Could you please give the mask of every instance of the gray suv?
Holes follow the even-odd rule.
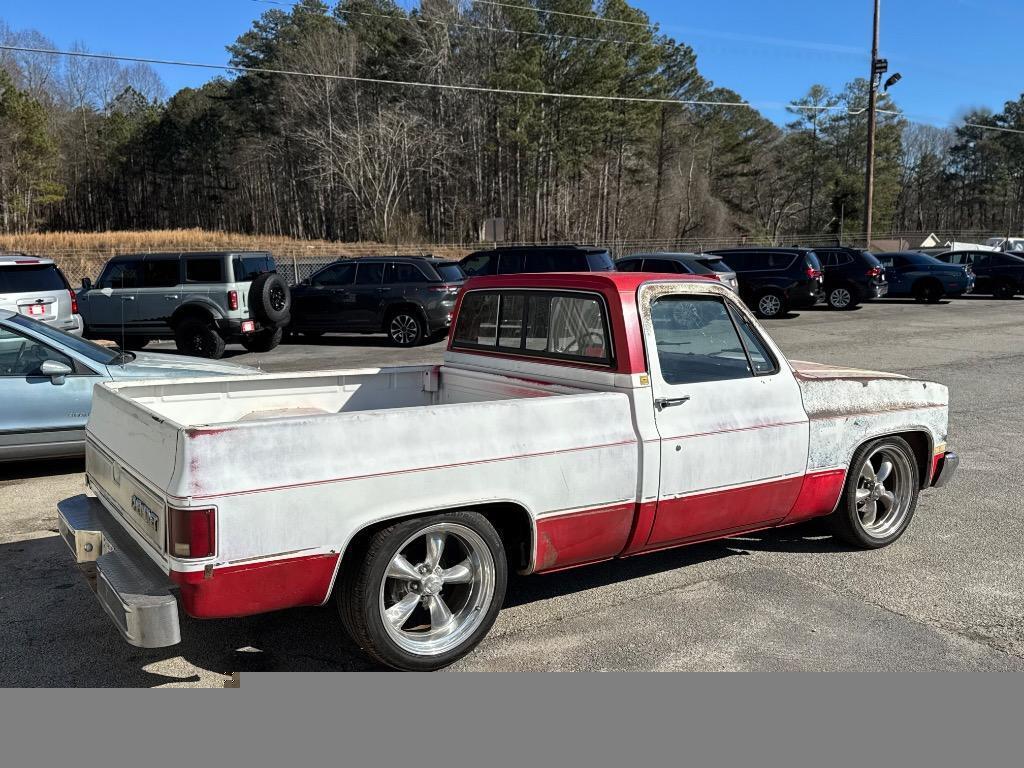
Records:
[[[83,328],[82,318],[79,314],[77,297],[62,273],[52,260],[21,254],[0,254],[0,308],[29,317],[62,331],[81,336]]]
[[[153,339],[174,339],[179,351],[189,355],[214,359],[222,357],[226,343],[238,342],[250,352],[267,352],[277,346],[290,319],[291,295],[287,283],[277,272],[272,255],[264,252],[211,252],[207,253],[165,253],[117,256],[108,262],[94,285],[86,278],[78,298],[87,337],[113,340],[128,349],[140,349]]]

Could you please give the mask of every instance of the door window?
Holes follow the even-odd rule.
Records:
[[[514,252],[509,253],[501,253],[498,266],[498,274],[517,274],[523,272],[523,254]]]
[[[180,263],[176,260],[163,259],[143,262],[141,287],[154,288],[173,287],[179,285],[180,279]]]
[[[385,265],[383,262],[375,262],[371,263],[363,263],[358,265],[356,275],[356,285],[379,285],[382,283]]]
[[[223,265],[223,260],[219,258],[195,258],[186,260],[185,279],[187,283],[219,283],[224,282]]]
[[[384,275],[384,282],[388,284],[403,284],[428,282],[426,275],[421,271],[417,265],[410,263],[397,262],[395,263],[388,263]]]
[[[723,301],[711,298],[687,296],[666,296],[655,300],[652,306],[652,323],[662,377],[666,383],[674,385],[748,378],[754,376],[755,367]],[[767,361],[767,353],[762,346],[759,354]]]
[[[74,363],[71,358],[34,339],[17,333],[5,327],[0,327],[0,377],[17,377],[40,376],[40,366],[45,362],[50,360],[62,363],[74,370]]]
[[[356,272],[356,268],[354,264],[337,264],[324,269],[312,277],[311,284],[315,286],[326,287],[339,287],[349,285],[353,282]]]
[[[471,255],[461,262],[461,266],[466,275],[471,276],[482,276],[495,274],[496,271],[497,253],[481,253]]]
[[[141,262],[133,261],[123,261],[109,264],[104,270],[97,283],[97,287],[103,289],[134,289],[139,287],[140,283]]]
[[[644,266],[644,271],[658,273],[679,273],[685,271],[678,262],[666,259],[645,259]]]
[[[617,262],[616,267],[617,271],[630,272],[641,272],[642,260],[638,259],[633,259],[631,260],[624,260]]]

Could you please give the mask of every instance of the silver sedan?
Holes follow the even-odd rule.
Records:
[[[0,461],[77,456],[83,454],[85,426],[91,408],[93,388],[97,383],[110,380],[157,378],[185,378],[253,374],[259,372],[247,366],[180,356],[126,351],[99,345],[12,312],[0,309]]]

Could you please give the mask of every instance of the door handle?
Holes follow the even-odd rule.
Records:
[[[687,395],[679,398],[659,398],[655,400],[655,405],[658,410],[661,410],[682,405],[690,401],[691,397]]]
[[[178,300],[180,296],[176,295],[167,295],[163,297],[166,300]]]
[[[120,298],[124,301],[133,301],[137,298],[134,296],[123,296]]]

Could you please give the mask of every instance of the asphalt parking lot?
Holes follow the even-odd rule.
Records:
[[[952,486],[924,493],[909,532],[890,548],[873,552],[853,552],[836,545],[817,523],[545,576],[512,579],[505,607],[488,639],[456,669],[514,670],[919,670],[1024,670],[1024,411],[1020,392],[1024,374],[1024,302],[967,298],[934,306],[888,299],[845,314],[819,309],[767,324],[789,358],[898,372],[947,384],[951,390],[950,445],[963,459]],[[332,606],[232,620],[200,622],[183,617],[181,646],[148,652],[125,645],[70,561],[56,530],[55,502],[83,490],[80,461],[0,467],[0,686],[217,686],[233,671],[339,671],[371,668],[348,639]],[[237,354],[231,359],[273,370],[356,367],[439,361],[443,343],[404,352],[371,337],[329,337],[316,346],[286,345],[266,355]]]

